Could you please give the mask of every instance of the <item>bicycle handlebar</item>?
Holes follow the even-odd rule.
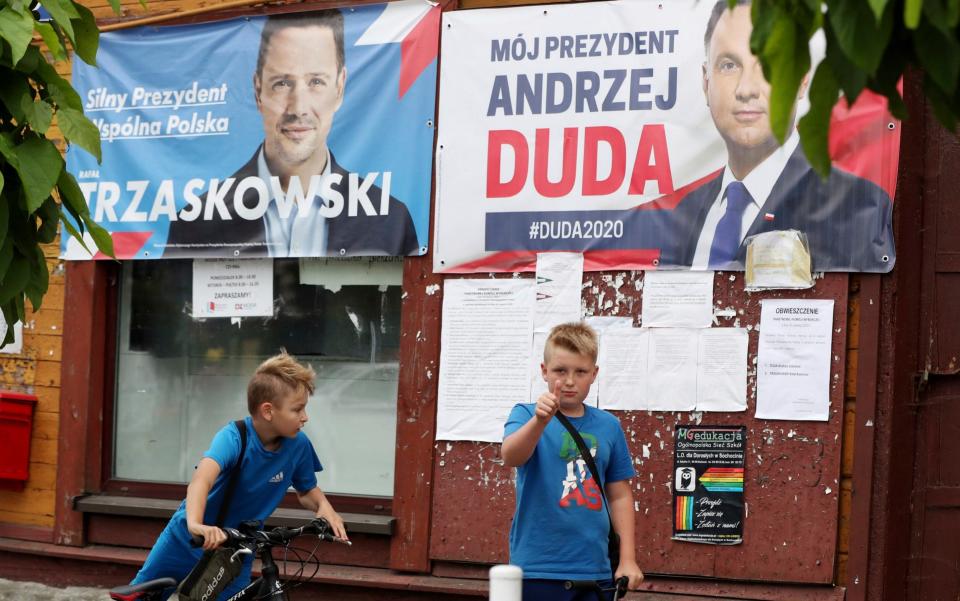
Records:
[[[568,580],[564,582],[564,589],[569,591],[574,590],[604,592],[616,592],[615,599],[620,599],[627,593],[628,579],[625,575],[615,580],[615,586],[611,588],[602,588],[596,580]]]
[[[284,546],[288,544],[294,539],[303,535],[315,535],[324,541],[351,545],[351,542],[334,536],[328,522],[322,518],[315,518],[308,523],[296,528],[276,527],[270,530],[259,530],[253,529],[249,535],[233,528],[222,528],[228,538],[222,545],[231,548],[236,548],[247,545],[268,546]],[[190,542],[191,546],[196,547],[202,546],[205,538],[198,536],[193,536]]]

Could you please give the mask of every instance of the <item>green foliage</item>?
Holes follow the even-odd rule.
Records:
[[[27,0],[0,0],[0,309],[8,325],[24,320],[25,298],[38,310],[49,285],[49,274],[42,246],[55,240],[59,223],[63,223],[65,232],[81,241],[84,231],[88,232],[101,251],[113,257],[112,241],[108,233],[92,220],[82,193],[74,178],[66,171],[61,153],[47,134],[55,118],[65,139],[100,158],[100,137],[96,126],[83,114],[81,99],[69,82],[62,78],[33,41],[35,32],[46,45],[52,60],[66,60],[68,44],[83,61],[94,65],[99,39],[99,32],[93,14],[85,7],[71,0],[44,0],[44,6],[54,19],[49,23],[41,23]],[[0,346],[13,341],[13,330],[11,326]]]
[[[960,0],[754,0],[752,4],[753,31],[750,48],[759,56],[771,88],[771,123],[775,134],[782,142],[789,132],[796,100],[802,84],[797,72],[810,67],[809,40],[819,30],[823,30],[826,40],[826,55],[813,74],[810,92],[812,109],[798,125],[805,153],[819,173],[825,178],[829,170],[828,138],[831,109],[841,92],[851,104],[865,88],[886,97],[892,113],[901,120],[908,116],[897,84],[910,66],[922,70],[924,92],[940,122],[950,130],[956,130],[960,104]]]

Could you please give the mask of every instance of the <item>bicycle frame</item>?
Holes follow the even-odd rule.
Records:
[[[249,585],[232,597],[227,601],[288,601],[288,596],[281,586],[279,578],[279,570],[272,556],[271,548],[265,547],[260,550],[261,570],[261,576],[251,581]]]

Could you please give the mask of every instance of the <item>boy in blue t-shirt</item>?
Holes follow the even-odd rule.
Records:
[[[234,527],[246,520],[265,520],[278,506],[290,486],[294,487],[301,505],[328,521],[337,537],[347,539],[343,521],[317,485],[316,474],[322,467],[310,441],[301,430],[308,418],[305,409],[309,395],[314,392],[315,371],[284,352],[266,360],[257,368],[248,385],[247,394],[249,416],[244,421],[247,432],[247,443],[240,466],[241,436],[232,422],[215,434],[210,446],[197,466],[187,490],[186,498],[159,537],[145,563],[131,584],[167,577],[182,581],[196,564],[204,550],[215,549],[227,539],[224,531],[213,525],[220,509],[228,480],[236,469],[238,479],[224,519],[224,527]],[[220,601],[228,599],[249,584],[252,557],[248,557],[241,574],[219,597]],[[190,541],[194,535],[205,539],[202,549],[191,547]]]
[[[634,501],[628,480],[635,474],[620,422],[613,415],[583,403],[598,373],[597,360],[598,346],[596,333],[582,322],[557,325],[547,337],[541,370],[550,390],[539,397],[536,404],[517,404],[506,422],[501,453],[505,464],[517,468],[516,509],[510,535],[510,561],[524,570],[523,601],[596,601],[595,592],[563,590],[565,580],[597,580],[603,588],[613,587],[607,546],[610,525],[599,489],[570,434],[553,416],[559,411],[569,419],[590,449],[603,483],[614,528],[620,538],[620,563],[615,577],[628,577],[628,589],[637,590],[644,576],[637,563],[634,545]]]

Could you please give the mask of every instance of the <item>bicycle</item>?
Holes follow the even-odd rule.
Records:
[[[276,527],[270,530],[259,530],[256,523],[243,522],[238,529],[224,528],[227,538],[222,547],[236,550],[230,561],[242,561],[244,556],[257,555],[261,562],[260,576],[232,597],[228,601],[288,601],[287,591],[302,582],[289,583],[301,575],[306,565],[314,556],[321,542],[334,542],[351,545],[350,541],[340,539],[332,534],[332,529],[326,520],[318,518],[299,528]],[[111,599],[117,601],[162,601],[170,589],[176,587],[178,583],[173,578],[162,578],[138,584],[116,587],[109,592]],[[277,547],[283,547],[286,552],[292,552],[300,563],[300,571],[285,583],[281,582],[278,568],[271,551]],[[316,535],[320,541],[305,560],[301,558],[298,552],[290,548],[291,541],[303,535]],[[192,544],[199,546],[203,541],[195,536]]]
[[[614,597],[609,598],[615,600],[624,597],[627,591],[628,581],[627,577],[623,576],[616,580],[614,587],[602,588],[596,580],[568,580],[564,582],[564,589],[568,591],[574,590],[587,591],[595,591],[598,601],[607,601],[608,598],[603,593],[614,593]]]

